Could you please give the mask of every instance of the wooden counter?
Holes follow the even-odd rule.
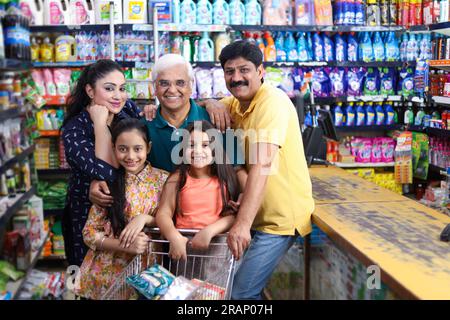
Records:
[[[313,183],[313,192],[316,199],[316,209],[313,215],[313,222],[343,249],[348,251],[366,265],[376,265],[380,267],[382,281],[401,297],[408,299],[450,299],[450,244],[439,240],[440,233],[450,221],[450,217],[429,208],[415,201],[378,187],[374,184],[335,167],[311,168],[310,172]]]

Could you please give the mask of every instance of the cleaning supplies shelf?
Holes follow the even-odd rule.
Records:
[[[448,36],[450,36],[450,21],[446,22],[445,22],[429,25],[429,30],[434,32],[442,34]]]
[[[0,174],[4,172],[8,169],[13,165],[22,161],[25,159],[34,152],[35,148],[35,145],[33,145],[28,147],[20,153],[12,158],[8,160],[4,163],[0,165]]]
[[[352,127],[342,126],[336,127],[337,132],[338,131],[344,132],[363,131],[382,131],[397,130],[401,130],[404,126],[400,124],[396,124],[394,125],[382,125],[362,126],[350,126]]]
[[[19,296],[19,294],[32,270],[36,264],[40,257],[46,242],[50,234],[51,233],[47,233],[47,234],[44,238],[38,250],[32,253],[32,256],[30,265],[24,277],[14,282],[9,282],[7,285],[7,290],[11,292],[12,294],[13,299],[17,299]]]
[[[444,70],[449,71],[450,71],[450,59],[446,59],[448,60],[430,60],[429,63],[430,67],[434,67],[435,68]]]
[[[40,136],[43,137],[59,137],[60,135],[60,130],[39,130]]]
[[[402,26],[332,26],[310,25],[229,25],[230,29],[240,31],[264,31],[268,30],[273,31],[280,31],[303,32],[352,32],[393,31],[402,31],[407,30]]]
[[[410,126],[409,125],[408,130],[418,132],[422,132],[432,136],[444,138],[450,138],[450,130],[441,129],[437,128],[426,127],[420,126]]]
[[[436,104],[446,105],[450,105],[450,97],[438,96],[433,96],[432,99]]]
[[[18,108],[11,108],[6,110],[0,111],[0,122],[6,120],[14,118],[20,115],[20,112]]]
[[[393,167],[395,166],[395,162],[381,163],[355,163],[345,163],[335,162],[331,164],[341,168],[359,168],[378,167]]]
[[[0,71],[23,71],[30,70],[32,66],[31,62],[18,60],[12,59],[0,59]]]
[[[26,201],[27,201],[35,194],[36,190],[36,189],[33,185],[27,192],[19,194],[16,195],[15,198],[10,198],[10,201],[14,201],[11,206],[9,206],[7,210],[1,214],[0,215],[0,225],[3,225],[9,221],[10,217],[16,213],[23,205]]]

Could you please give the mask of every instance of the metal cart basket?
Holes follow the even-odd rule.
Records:
[[[187,298],[194,300],[226,300],[230,299],[231,291],[235,268],[235,261],[233,256],[228,248],[226,241],[226,234],[222,234],[213,238],[207,250],[194,250],[189,244],[187,247],[187,261],[171,259],[168,255],[169,247],[169,242],[161,237],[160,233],[158,228],[153,228],[146,231],[150,238],[147,252],[134,258],[109,289],[105,293],[102,298],[104,300],[125,300],[130,298],[134,291],[126,281],[127,276],[138,274],[147,268],[157,263],[164,267],[176,276],[182,276],[188,279],[194,279],[201,285]],[[190,239],[198,232],[198,230],[184,229],[179,229],[180,233]]]

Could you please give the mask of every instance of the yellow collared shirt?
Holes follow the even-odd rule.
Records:
[[[312,194],[312,186],[304,153],[302,140],[297,113],[289,97],[282,91],[268,84],[263,83],[247,109],[242,113],[239,101],[233,97],[230,97],[220,100],[228,106],[235,125],[235,130],[240,129],[245,133],[245,145],[246,165],[249,170],[251,147],[256,143],[267,143],[279,145],[279,149],[276,157],[273,162],[270,174],[267,181],[263,202],[254,220],[252,229],[272,234],[283,235],[294,235],[296,230],[303,236],[311,232],[311,215],[314,210],[314,202]]]

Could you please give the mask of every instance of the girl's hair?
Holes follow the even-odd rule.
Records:
[[[116,179],[112,182],[108,183],[111,194],[114,198],[114,202],[112,206],[107,209],[107,216],[111,224],[114,235],[118,237],[126,225],[126,222],[124,214],[124,210],[126,205],[125,188],[125,170],[122,166],[118,169]],[[118,136],[125,132],[129,132],[133,130],[137,130],[144,140],[147,145],[148,145],[150,141],[146,125],[140,120],[133,118],[126,118],[113,124],[111,135],[112,135],[112,142],[115,146]]]
[[[211,174],[217,177],[219,181],[223,206],[222,208],[221,215],[223,215],[228,208],[229,210],[228,201],[230,200],[237,201],[240,191],[236,173],[232,165],[226,163],[226,155],[221,144],[216,141],[216,149],[212,150],[213,161],[211,164]],[[179,179],[176,194],[176,208],[175,213],[182,215],[180,203],[180,192],[186,183],[187,175],[191,166],[183,162],[182,164],[178,166],[176,171],[179,173]],[[214,140],[214,136],[219,136],[221,135],[213,126],[210,122],[202,120],[204,121],[196,121],[189,124],[186,129],[190,133],[199,128],[203,132],[205,132],[208,136],[210,143]],[[216,152],[217,148],[221,148],[220,152]]]
[[[113,71],[118,71],[123,72],[119,64],[113,60],[103,59],[85,67],[71,93],[67,100],[67,114],[65,120],[64,118],[63,126],[69,122],[69,120],[79,114],[84,108],[90,104],[91,99],[86,92],[86,85],[90,84],[93,89],[97,81]]]

